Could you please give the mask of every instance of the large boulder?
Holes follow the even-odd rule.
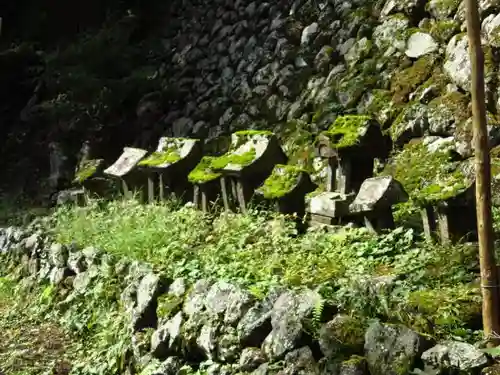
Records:
[[[415,367],[422,353],[432,346],[432,342],[427,338],[401,325],[395,325],[383,324],[379,322],[374,322],[369,327],[365,335],[365,343],[364,348],[369,370],[371,375],[408,375]]]
[[[427,367],[442,371],[458,371],[468,373],[472,372],[476,373],[488,364],[488,359],[484,353],[468,343],[453,341],[447,341],[437,345],[426,351],[422,355],[422,359]]]

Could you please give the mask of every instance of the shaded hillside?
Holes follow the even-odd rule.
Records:
[[[423,150],[417,155],[410,149],[401,160],[427,158],[431,152],[445,145],[452,153],[446,168],[424,178],[438,179],[457,170],[471,156],[470,69],[463,6],[459,0],[353,1],[294,1],[263,2],[220,0],[210,3],[199,1],[172,1],[161,8],[158,2],[129,4],[109,2],[94,10],[81,24],[90,25],[86,33],[76,29],[70,38],[41,41],[43,66],[39,96],[20,118],[16,115],[23,108],[36,84],[26,85],[25,95],[17,99],[4,92],[9,98],[3,124],[2,167],[15,166],[25,157],[24,173],[15,173],[16,177],[30,176],[24,184],[35,187],[49,175],[49,151],[59,148],[66,156],[61,181],[71,175],[83,142],[89,140],[91,155],[112,161],[124,145],[151,148],[161,135],[198,137],[207,140],[207,151],[215,152],[225,145],[224,137],[235,130],[250,128],[271,128],[280,135],[292,162],[320,171],[309,148],[318,132],[330,126],[339,114],[358,113],[372,115],[390,135],[396,152],[415,139],[426,137]],[[500,1],[481,2],[487,78],[488,113],[491,147],[500,144],[498,125],[498,44]],[[397,174],[412,195],[415,187],[410,180],[422,180],[418,170]],[[42,169],[35,185],[32,180],[36,168]],[[385,169],[391,173],[398,170],[397,163]],[[103,21],[98,28],[90,28]]]

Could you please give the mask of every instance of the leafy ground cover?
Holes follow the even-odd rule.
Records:
[[[477,321],[480,311],[480,292],[478,286],[478,263],[476,245],[462,244],[448,247],[422,241],[412,229],[399,228],[382,236],[374,236],[362,229],[347,229],[334,232],[314,230],[298,236],[293,222],[278,214],[253,209],[247,215],[223,213],[213,218],[189,206],[180,206],[174,202],[144,205],[134,200],[118,200],[111,202],[92,201],[89,206],[82,208],[61,208],[54,215],[54,233],[59,242],[75,242],[80,246],[95,246],[119,257],[133,258],[151,263],[158,269],[173,277],[185,277],[192,280],[208,277],[237,282],[246,286],[257,296],[263,296],[269,288],[278,285],[318,288],[327,298],[333,300],[346,311],[367,316],[402,322],[432,335],[457,335],[469,339],[474,338],[480,325]],[[378,292],[375,297],[369,295],[369,285],[375,277],[389,279],[394,287],[390,293]]]
[[[312,230],[299,236],[292,221],[279,214],[253,209],[246,215],[224,213],[211,216],[173,201],[160,204],[143,205],[134,200],[119,200],[108,202],[92,200],[86,208],[62,207],[52,214],[49,227],[57,241],[99,248],[113,255],[114,259],[132,259],[151,263],[156,269],[173,277],[184,277],[191,280],[207,277],[236,282],[245,286],[258,297],[264,296],[269,288],[280,285],[317,288],[325,298],[334,302],[346,313],[366,319],[379,318],[391,322],[400,322],[437,338],[450,337],[476,342],[481,339],[479,274],[476,245],[462,244],[446,247],[423,241],[413,229],[398,228],[381,236],[374,236],[361,229],[345,229],[335,232]],[[127,355],[132,349],[119,295],[128,281],[103,272],[83,294],[69,288],[60,290],[49,285],[35,286],[18,282],[16,269],[9,269],[0,264],[0,361],[6,374],[20,375],[71,374],[121,374],[127,369]],[[373,284],[389,282],[391,289],[378,288],[373,294]]]

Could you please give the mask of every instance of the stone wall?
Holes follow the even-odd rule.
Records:
[[[470,66],[465,26],[463,1],[431,0],[387,1],[285,1],[260,3],[248,0],[220,0],[209,5],[198,0],[172,4],[172,20],[165,29],[165,63],[160,71],[166,86],[177,94],[166,111],[161,128],[170,130],[173,136],[193,136],[211,139],[237,130],[261,126],[281,129],[278,124],[287,124],[288,133],[294,133],[290,120],[304,119],[306,131],[315,132],[328,126],[338,114],[355,112],[373,115],[389,130],[396,145],[400,146],[414,138],[430,135],[450,140],[463,158],[471,157],[470,86],[469,82]],[[495,147],[500,140],[497,128],[498,94],[497,22],[500,5],[497,1],[481,2],[485,55],[491,144]],[[306,138],[289,142],[308,142]]]
[[[464,374],[476,374],[492,362],[480,349],[466,343],[449,341],[436,344],[432,338],[421,335],[403,326],[374,321],[370,324],[344,313],[313,289],[290,290],[277,288],[260,300],[236,284],[220,280],[201,279],[190,285],[185,279],[171,280],[166,276],[154,271],[150,265],[113,257],[95,248],[80,249],[52,242],[39,228],[24,229],[12,228],[0,229],[0,261],[18,266],[23,283],[51,284],[60,289],[67,288],[65,303],[71,303],[77,296],[97,287],[99,275],[109,274],[121,288],[119,298],[123,314],[128,317],[130,338],[133,350],[130,369],[144,367],[142,374],[188,374],[199,370],[198,374],[283,374],[398,375],[408,374],[415,368],[426,367],[429,372],[462,370]]]

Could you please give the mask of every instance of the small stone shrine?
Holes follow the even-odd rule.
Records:
[[[124,196],[130,198],[135,190],[141,195],[141,199],[144,200],[146,191],[147,180],[143,173],[136,168],[139,162],[146,156],[147,152],[146,150],[129,147],[125,147],[121,155],[116,162],[105,170],[104,169],[104,174],[109,176],[121,182]]]
[[[204,156],[198,165],[192,170],[188,176],[188,180],[194,185],[193,200],[195,206],[205,212],[209,212],[209,204],[214,204],[220,195],[220,178],[223,174],[214,172],[211,167],[211,163],[216,158],[212,156]]]
[[[258,188],[271,173],[276,164],[286,164],[287,158],[282,149],[277,138],[273,133],[266,131],[241,131],[232,134],[231,139],[231,145],[227,153],[212,160],[211,167],[213,171],[222,175],[220,181],[223,200],[225,209],[228,210],[233,209],[235,205],[240,208],[241,212],[245,212],[249,201],[253,195],[256,188]]]
[[[363,217],[364,225],[372,232],[379,234],[385,229],[394,229],[394,222],[392,210],[392,206],[396,204],[406,202],[409,198],[401,183],[390,176],[367,178],[362,184],[356,197],[353,202],[349,205],[349,213],[352,215],[358,215]]]
[[[157,150],[142,160],[138,164],[138,168],[147,175],[148,183],[148,199],[151,203],[157,197],[161,200],[165,200],[165,190],[181,198],[187,196],[191,197],[190,191],[192,188],[188,181],[188,175],[193,168],[199,163],[202,157],[202,147],[200,141],[196,139],[176,138],[161,137],[157,149]]]
[[[475,193],[474,172],[472,162],[468,161],[459,166],[449,177],[448,181],[434,181],[433,185],[427,189],[426,200],[420,202],[421,208],[421,215],[425,237],[430,240],[434,239],[438,233],[439,239],[443,244],[459,241],[463,239],[474,240],[477,235],[477,220],[475,204]]]
[[[109,183],[108,179],[105,178],[103,174],[104,166],[104,159],[92,159],[90,160],[82,160],[78,166],[73,180],[73,184],[83,187],[84,191],[92,195],[96,195],[100,197],[108,196]]]
[[[284,214],[295,214],[301,219],[305,214],[305,196],[316,189],[317,185],[312,182],[309,173],[301,168],[296,166],[278,164],[274,168],[272,174],[266,179],[264,183],[256,192],[260,194],[266,199],[275,203],[275,209]]]
[[[359,214],[350,212],[350,205],[355,199],[357,193],[365,180],[373,176],[374,162],[376,158],[385,158],[389,151],[388,143],[378,123],[368,116],[356,115],[339,116],[329,129],[318,136],[316,144],[316,154],[327,162],[327,171],[326,191],[310,196],[307,212],[311,215],[311,221],[326,224],[344,224],[352,221],[357,222]]]

